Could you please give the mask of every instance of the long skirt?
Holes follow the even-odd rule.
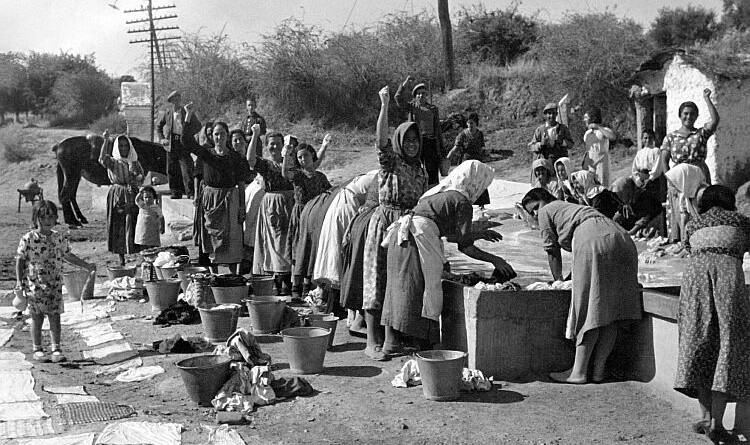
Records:
[[[638,271],[638,259],[636,247],[629,235],[609,218],[592,218],[581,223],[574,233],[573,246],[573,287],[566,334],[567,339],[577,339],[577,344],[581,343],[585,333],[590,330],[606,326],[616,321],[641,319],[642,309],[637,275]]]
[[[699,389],[708,389],[728,394],[730,401],[750,402],[750,301],[745,285],[742,260],[723,254],[703,252],[693,255],[683,273],[678,316],[679,347],[677,371],[674,386],[676,390],[692,398],[697,398]]]
[[[296,259],[294,255],[299,238],[299,227],[301,214],[305,204],[294,202],[292,209],[289,216],[289,224],[287,242],[287,249],[292,254],[291,261],[292,265],[294,265]]]
[[[338,191],[336,187],[320,194],[309,201],[304,207],[300,216],[300,222],[298,232],[298,239],[294,253],[295,262],[293,268],[293,274],[297,276],[308,277],[312,277],[323,221],[334,197]]]
[[[322,225],[312,276],[314,280],[329,283],[334,287],[340,287],[342,271],[342,244],[345,232],[356,215],[359,207],[359,203],[352,192],[343,188],[331,201],[331,204]]]
[[[347,309],[358,310],[363,308],[363,276],[365,243],[368,233],[370,219],[379,206],[362,207],[352,221],[342,242],[342,266],[340,304]]]
[[[239,220],[240,198],[238,187],[226,188],[219,188],[204,186],[202,192],[200,202],[204,220],[200,227],[201,231],[201,248],[203,252],[208,253],[213,263],[218,264],[232,264],[241,262],[243,255],[243,233],[242,226]]]
[[[272,273],[287,274],[291,272],[291,252],[287,243],[289,223],[294,199],[292,190],[279,192],[266,192],[260,205],[256,229],[253,262],[253,274],[259,275]]]
[[[139,251],[138,247],[135,243],[135,231],[138,212],[138,208],[135,204],[136,189],[133,187],[121,184],[113,184],[110,187],[107,197],[107,217],[108,251],[117,254],[133,254]]]
[[[255,236],[260,206],[265,195],[265,191],[262,182],[262,178],[259,176],[245,188],[245,203],[246,217],[244,225],[244,245],[252,249],[255,243]]]
[[[387,249],[380,245],[389,226],[404,214],[404,210],[386,206],[381,204],[370,219],[369,227],[364,249],[363,288],[363,310],[381,310],[385,295],[387,272]]]
[[[387,269],[388,279],[386,285],[386,294],[380,323],[385,326],[390,326],[402,333],[415,338],[426,340],[433,344],[440,343],[440,324],[436,321],[422,317],[425,283],[418,250],[413,235],[409,234],[409,241],[399,246],[397,236],[392,236],[387,251]]]
[[[201,230],[204,219],[202,205],[197,205],[194,210],[193,221],[193,241],[195,246],[199,247],[199,251],[202,252],[202,245],[201,234],[205,231]],[[200,181],[198,188],[199,189],[195,191],[196,195],[196,199],[200,204],[202,197],[202,190],[204,186],[203,182]]]

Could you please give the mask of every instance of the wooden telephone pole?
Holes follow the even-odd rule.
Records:
[[[153,11],[157,10],[175,8],[175,5],[153,6],[152,0],[148,0],[147,5],[134,10],[125,10],[124,13],[138,13],[147,12],[147,17],[134,20],[126,21],[128,25],[140,23],[147,23],[148,27],[137,29],[129,29],[127,33],[149,33],[149,38],[131,40],[129,44],[149,43],[150,47],[150,65],[151,87],[151,140],[153,143],[155,119],[155,91],[156,87],[155,82],[155,61],[157,62],[160,70],[166,70],[165,57],[162,53],[163,47],[160,43],[164,41],[180,39],[180,36],[159,36],[156,31],[166,31],[179,29],[179,26],[168,26],[156,27],[154,23],[161,20],[176,19],[177,15],[174,14],[154,17]]]
[[[455,77],[454,58],[452,36],[452,30],[449,9],[448,0],[438,0],[438,14],[441,30],[443,48],[446,80],[446,85],[449,90],[455,88]]]

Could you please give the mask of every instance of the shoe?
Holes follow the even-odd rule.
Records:
[[[381,346],[376,346],[372,348],[365,348],[365,354],[370,358],[375,361],[386,361],[390,360],[390,357],[384,353]]]
[[[417,348],[411,347],[406,346],[402,344],[391,345],[384,345],[382,349],[383,353],[389,356],[398,356],[411,355],[417,352]]]
[[[60,363],[66,361],[66,357],[64,356],[60,350],[55,350],[51,352],[50,358],[52,363]]]
[[[693,432],[699,434],[708,434],[708,433],[710,429],[710,421],[708,420],[700,420],[700,421],[693,423],[691,427]]]
[[[50,360],[46,353],[42,350],[35,350],[33,354],[33,359],[36,361],[44,363],[49,362]]]

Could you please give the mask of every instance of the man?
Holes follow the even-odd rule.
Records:
[[[245,138],[250,141],[252,134],[252,126],[257,123],[260,127],[260,132],[257,147],[255,147],[257,155],[258,156],[262,157],[262,141],[260,136],[265,136],[267,131],[267,127],[265,119],[255,111],[257,104],[255,98],[248,98],[246,101],[246,105],[247,115],[242,127]]]
[[[190,200],[194,198],[193,183],[193,161],[190,154],[181,141],[182,131],[185,123],[186,113],[182,106],[180,92],[172,91],[167,97],[167,101],[170,105],[162,112],[157,125],[157,131],[161,138],[161,143],[167,152],[167,174],[172,199],[180,199],[185,193]],[[198,128],[202,125],[193,114],[190,124]]]
[[[548,103],[543,110],[545,122],[536,128],[532,140],[529,144],[530,150],[535,153],[537,159],[543,158],[548,160],[553,164],[559,158],[568,156],[568,148],[573,148],[574,142],[570,132],[567,126],[557,121],[558,107],[556,103]]]
[[[421,158],[428,175],[428,185],[438,184],[439,178],[438,174],[441,163],[446,157],[440,125],[439,110],[435,105],[428,103],[426,97],[427,89],[424,83],[417,84],[412,90],[412,101],[406,101],[404,90],[414,79],[409,75],[404,82],[399,86],[394,97],[396,104],[409,121],[417,122],[420,129],[422,140],[422,147]]]

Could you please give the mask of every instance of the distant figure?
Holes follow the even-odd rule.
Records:
[[[202,126],[195,115],[190,122],[186,122],[186,114],[181,105],[181,94],[177,91],[172,91],[167,97],[167,101],[170,105],[161,114],[157,126],[157,132],[162,137],[161,142],[167,152],[167,172],[169,185],[172,199],[181,199],[183,194],[187,194],[189,199],[193,199],[194,195],[193,184],[193,175],[194,167],[192,158],[181,140],[184,125],[190,124],[196,128]]]
[[[610,175],[609,144],[616,139],[615,133],[609,128],[602,125],[601,111],[597,108],[592,108],[584,114],[583,121],[587,128],[583,138],[586,151],[582,163],[582,169],[593,172],[602,186],[609,187],[610,183]]]
[[[262,157],[263,140],[259,137],[267,134],[267,125],[265,119],[256,111],[257,103],[254,98],[248,98],[246,101],[246,105],[247,115],[242,125],[242,129],[246,139],[249,143],[253,132],[252,127],[254,124],[258,124],[260,128],[258,141],[255,148],[257,156]]]
[[[420,83],[412,88],[412,101],[406,101],[404,89],[414,80],[409,75],[398,88],[394,96],[395,102],[404,115],[406,115],[408,121],[417,123],[421,136],[421,153],[420,157],[428,175],[428,185],[436,185],[439,181],[439,172],[441,163],[446,159],[438,109],[435,105],[428,103],[426,98],[427,88],[424,83]]]
[[[557,122],[557,104],[553,103],[548,103],[543,110],[545,122],[536,129],[529,145],[531,151],[536,154],[537,159],[541,158],[549,160],[553,165],[557,159],[568,156],[568,149],[573,147],[574,143],[568,127],[561,123]],[[533,183],[533,171],[531,180]]]
[[[485,140],[483,132],[478,128],[479,124],[479,117],[477,112],[470,113],[466,122],[467,128],[462,131],[457,135],[454,146],[449,153],[447,157],[450,159],[459,159],[459,164],[468,160],[476,160],[482,162],[484,157]],[[490,204],[490,197],[486,188],[473,204],[478,206],[483,210],[485,205]]]

